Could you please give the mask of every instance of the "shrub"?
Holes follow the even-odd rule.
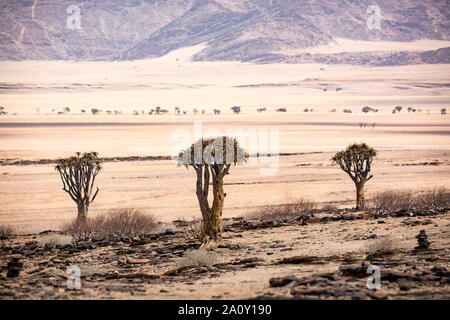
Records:
[[[275,205],[265,206],[263,210],[252,215],[253,218],[257,218],[264,221],[282,220],[299,217],[312,214],[317,207],[317,203],[303,199],[300,199],[293,202],[288,203],[280,205]]]
[[[339,210],[337,206],[334,204],[327,204],[323,206],[321,210],[326,211],[337,211]]]
[[[432,209],[437,210],[448,209],[450,206],[450,191],[443,187],[425,191],[424,193],[417,195],[417,207],[420,209]]]
[[[0,225],[0,240],[2,240],[6,239],[10,237],[14,234],[14,230],[11,226],[7,225]]]
[[[366,253],[371,256],[374,256],[387,254],[391,254],[399,250],[398,241],[398,239],[397,239],[391,235],[383,235],[385,236],[380,236],[380,237],[371,241],[366,247]]]
[[[128,237],[141,236],[150,233],[156,229],[157,225],[156,219],[150,214],[145,213],[142,209],[136,209],[127,208],[123,209],[116,209],[108,211],[106,214],[86,219],[86,221],[75,219],[63,226],[63,231],[78,240],[88,240],[95,236],[104,238],[115,237]]]
[[[376,195],[369,200],[369,210],[375,213],[388,212],[392,212],[400,210],[409,210],[414,206],[415,198],[411,191],[392,191],[390,190],[377,193]]]
[[[410,210],[414,209],[425,210],[442,210],[450,208],[450,191],[443,187],[441,187],[419,193],[414,193],[411,191],[386,191],[380,192],[370,199],[368,208],[370,212],[377,213],[388,213],[400,210]]]

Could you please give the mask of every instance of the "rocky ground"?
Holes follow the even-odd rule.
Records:
[[[65,235],[52,231],[0,240],[0,299],[450,299],[449,242],[450,212],[400,212],[375,216],[348,210],[338,210],[333,212],[318,212],[312,216],[297,220],[265,222],[236,218],[225,221],[223,242],[216,250],[198,250],[199,243],[181,222],[173,222],[178,227],[145,237],[100,239],[75,242]],[[79,266],[81,275],[80,289],[67,289],[67,282],[73,283],[66,269],[71,266]],[[380,269],[381,282],[378,290],[367,288],[366,283],[371,275],[367,270],[370,265]]]

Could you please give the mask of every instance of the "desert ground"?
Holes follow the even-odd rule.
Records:
[[[0,274],[0,296],[12,298],[140,298],[195,299],[277,297],[374,298],[449,298],[448,277],[449,211],[420,215],[369,217],[354,211],[355,188],[349,177],[330,161],[333,154],[350,144],[365,142],[379,151],[372,166],[373,179],[365,185],[367,199],[383,190],[411,190],[415,192],[440,187],[450,187],[450,119],[439,110],[450,107],[449,65],[427,65],[392,67],[269,64],[257,65],[235,62],[190,62],[189,57],[200,48],[189,48],[158,59],[127,62],[0,62],[0,103],[9,114],[0,116],[0,225],[12,225],[16,235],[0,243],[3,269],[15,257],[24,264],[20,281],[16,282]],[[225,179],[225,223],[224,244],[213,252],[204,253],[212,259],[200,266],[189,265],[189,256],[194,254],[199,242],[187,238],[177,220],[199,218],[200,213],[195,195],[195,174],[169,159],[198,138],[220,134],[237,136],[242,146],[252,154],[265,153],[266,157],[251,157],[248,163],[234,167]],[[65,238],[59,232],[63,224],[76,216],[76,205],[62,189],[61,181],[52,161],[78,152],[96,151],[107,160],[96,181],[101,191],[90,207],[89,216],[95,216],[113,208],[143,208],[161,221],[161,232],[149,238],[108,240],[100,243],[52,242],[48,237]],[[290,202],[302,198],[317,202],[319,209],[332,204],[336,211],[318,210],[316,223],[288,222],[281,225],[246,227],[245,221],[266,206]],[[370,263],[372,259],[394,274],[377,295],[366,291],[357,266],[347,273],[338,268],[347,263]],[[390,234],[399,245],[389,257],[370,257],[366,249],[369,244]],[[71,263],[82,265],[84,290],[76,292],[66,291],[64,269]],[[298,288],[311,281],[342,285],[342,294],[321,296],[319,289]],[[426,229],[432,248],[423,252],[414,251],[417,233]],[[167,115],[149,115],[148,111],[157,106],[168,109]],[[242,106],[242,113],[235,116],[229,108],[235,105]],[[375,107],[379,112],[361,113],[363,106]],[[278,263],[288,257],[300,257],[293,263]],[[104,110],[100,115],[89,114],[92,107]],[[175,116],[174,107],[179,107],[187,113]],[[404,107],[400,113],[392,114],[392,109],[399,105]],[[107,115],[105,110],[119,110],[123,114]],[[205,109],[205,114],[193,114],[193,108]],[[221,115],[212,115],[213,108],[221,109]],[[266,107],[267,112],[257,113],[256,108]],[[275,112],[279,107],[286,107],[288,112]],[[71,111],[58,115],[66,106]],[[150,156],[162,159],[130,158]],[[346,107],[353,113],[342,113]]]

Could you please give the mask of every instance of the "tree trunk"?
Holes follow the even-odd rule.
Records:
[[[211,208],[209,209],[208,200],[202,192],[197,194],[203,218],[203,221],[201,235],[201,248],[208,247],[214,244],[217,245],[220,243],[222,234],[222,214],[224,205],[224,201],[225,195],[223,189],[223,178],[213,182],[213,203]]]
[[[364,186],[364,182],[357,182],[356,184],[355,182],[356,188],[356,209],[360,209],[364,208],[365,204]]]
[[[207,219],[203,219],[203,223],[201,235],[201,248],[208,247],[213,245],[217,245],[221,242],[222,226],[222,211],[217,208],[210,209],[210,211],[206,218]]]
[[[83,202],[79,202],[78,204],[77,202],[78,209],[78,213],[77,220],[82,222],[86,221],[88,213],[88,204],[87,204]]]

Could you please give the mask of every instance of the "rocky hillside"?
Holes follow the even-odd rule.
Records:
[[[195,56],[194,60],[229,60],[252,61],[261,63],[278,61],[289,62],[322,61],[328,63],[360,63],[379,64],[370,61],[370,57],[342,55],[295,57],[280,54],[283,50],[304,48],[328,43],[337,38],[361,40],[381,40],[408,41],[422,39],[450,40],[450,7],[447,0],[425,1],[416,0],[376,1],[381,11],[381,21],[380,30],[367,28],[367,20],[370,15],[367,10],[374,1],[290,0],[152,0],[141,1],[129,0],[115,1],[109,0],[79,1],[81,29],[68,29],[66,21],[72,14],[67,12],[68,6],[75,4],[71,1],[43,0],[13,0],[0,2],[0,60],[48,59],[103,60],[125,59],[130,60],[161,56],[175,49],[206,43],[207,47]],[[400,64],[436,62],[448,62],[446,51],[423,54],[397,53],[391,57],[383,55],[381,64]]]

